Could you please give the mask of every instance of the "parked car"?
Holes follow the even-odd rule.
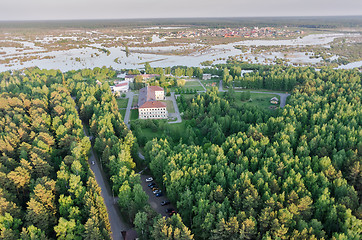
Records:
[[[150,177],[146,179],[146,182],[152,182],[154,180],[152,179],[154,178]]]
[[[163,196],[162,192],[155,194],[156,197],[160,197]]]
[[[153,191],[153,194],[156,194],[161,193],[161,190],[157,190]]]
[[[156,186],[154,186],[154,188],[153,186],[151,190],[153,191],[158,190],[160,189]]]
[[[170,204],[170,201],[166,200],[161,202],[161,206],[164,206]]]
[[[95,162],[93,161],[90,162],[92,163],[90,164],[95,165]]]
[[[153,182],[149,184],[148,183],[148,187],[150,187],[150,188],[156,185],[157,184]]]
[[[174,209],[172,208],[168,208],[164,211],[167,213],[170,213],[174,211]]]

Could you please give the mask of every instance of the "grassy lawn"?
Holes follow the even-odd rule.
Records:
[[[185,86],[186,88],[190,86],[201,86],[199,82],[200,81],[186,81],[184,88]]]
[[[270,103],[270,99],[273,97],[277,97],[279,100],[280,102],[280,97],[277,95],[269,94],[251,93],[251,100],[253,101],[241,101],[240,98],[240,94],[242,93],[235,93],[236,99],[235,104],[240,107],[244,105],[254,106],[258,106],[265,109],[270,107],[271,106],[276,106]]]
[[[148,141],[152,140],[154,138],[160,138],[162,135],[162,131],[159,131],[159,130],[155,132],[153,131],[149,128],[142,128],[142,132],[143,136],[145,136],[147,140]]]
[[[152,140],[154,138],[161,138],[162,136],[169,135],[173,136],[175,140],[176,139],[179,140],[182,136],[183,138],[186,130],[186,127],[185,122],[180,122],[182,123],[170,124],[166,124],[165,130],[158,129],[157,131],[153,131],[152,129],[148,128],[142,128],[142,134],[147,140],[148,141]],[[160,121],[164,121],[162,120],[157,120]]]
[[[135,106],[138,104],[138,95],[134,95],[133,98],[132,106],[134,107]]]
[[[171,132],[175,134],[176,133],[180,135],[184,134],[186,130],[185,121],[184,121],[180,123],[170,124],[168,126]]]
[[[126,109],[122,109],[118,111],[121,113],[119,114],[121,114],[123,119],[124,119],[126,111]]]
[[[118,98],[116,99],[118,106],[118,108],[127,108],[128,100],[128,98]]]
[[[165,102],[167,105],[167,111],[170,113],[175,113],[175,108],[174,110],[173,102],[170,100],[164,100],[160,102]]]
[[[219,83],[220,80],[201,80],[201,82],[205,87],[207,89],[212,89],[213,87],[217,87],[218,89]]]
[[[139,116],[138,109],[133,109],[131,110],[130,119],[131,121],[134,120],[138,119]]]

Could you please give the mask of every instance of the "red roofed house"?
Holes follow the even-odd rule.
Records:
[[[164,90],[162,87],[156,86],[150,86],[140,89],[139,93],[138,106],[139,115],[139,119],[164,119],[168,117],[168,111],[167,113],[166,103],[158,101],[159,100],[163,100],[165,99]]]
[[[112,93],[113,92],[128,92],[129,90],[129,82],[123,81],[121,82],[120,82],[116,85],[115,86],[111,86]]]

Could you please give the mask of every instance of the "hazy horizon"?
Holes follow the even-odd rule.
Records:
[[[0,17],[0,21],[26,21],[59,20],[86,20],[147,19],[180,18],[229,18],[252,17],[286,17],[345,16],[358,16],[362,15],[362,1],[350,0],[341,1],[337,0],[276,0],[272,1],[260,0],[246,0],[242,2],[238,0],[226,0],[222,1],[214,0],[202,0],[196,1],[192,0],[176,1],[172,2],[169,0],[136,0],[128,2],[109,0],[97,1],[99,0],[67,0],[56,2],[45,0],[4,0],[1,5],[2,13]]]

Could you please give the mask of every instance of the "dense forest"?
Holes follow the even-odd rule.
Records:
[[[114,70],[106,67],[65,72],[34,69],[0,73],[0,239],[109,239],[111,231],[107,213],[99,188],[88,165],[88,153],[93,149],[103,167],[122,214],[136,229],[141,239],[348,239],[360,239],[362,228],[362,140],[361,73],[356,70],[342,70],[283,67],[278,66],[254,68],[253,72],[240,76],[241,65],[229,65],[200,69],[177,66],[163,71],[182,75],[206,72],[232,77],[232,81],[223,83],[230,89],[222,94],[215,88],[190,99],[181,94],[177,101],[184,120],[185,131],[176,136],[165,123],[148,121],[132,123],[131,132],[124,123],[108,84],[117,75]],[[181,213],[164,219],[152,209],[135,168],[144,164],[149,167],[157,183],[163,185],[168,197]],[[264,110],[256,106],[238,105],[239,98],[250,99],[250,91],[237,95],[232,86],[286,90],[292,93],[285,108],[274,111]],[[142,136],[141,124],[165,129],[163,137],[147,142]],[[145,162],[138,158],[139,142],[147,156]],[[84,132],[92,136],[91,142]]]
[[[108,217],[98,185],[88,167],[88,152],[91,146],[89,139],[84,135],[81,121],[76,110],[74,102],[66,86],[62,84],[63,75],[60,71],[32,69],[14,73],[6,72],[0,74],[1,85],[0,102],[0,192],[0,239],[110,239],[110,225],[108,221]]]
[[[296,85],[288,105],[275,116],[266,116],[261,112],[255,112],[261,117],[244,117],[248,110],[228,113],[230,106],[226,98],[220,99],[216,89],[196,97],[184,105],[181,99],[181,105],[186,111],[186,117],[194,118],[195,125],[188,128],[190,139],[184,143],[175,144],[167,139],[155,139],[147,143],[145,148],[149,166],[157,180],[163,182],[170,200],[176,203],[185,225],[189,226],[196,239],[360,239],[362,228],[362,207],[361,203],[362,187],[362,137],[361,74],[356,70],[337,70],[323,69],[319,72],[301,68],[279,69],[276,74],[271,70],[260,75],[267,80],[272,76],[281,74],[280,80],[287,75],[295,75]],[[238,119],[230,122],[230,118]]]

